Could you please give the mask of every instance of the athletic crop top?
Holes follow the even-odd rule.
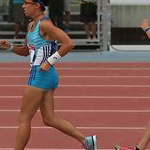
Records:
[[[55,41],[49,40],[45,40],[43,36],[40,33],[40,23],[46,18],[47,20],[47,17],[45,17],[41,19],[37,24],[34,29],[35,30],[30,30],[27,35],[27,44],[29,49],[30,57],[30,64],[33,65],[40,65],[44,62],[45,62],[47,58],[51,56],[55,51],[56,53],[56,50],[58,46],[57,47],[57,42]]]

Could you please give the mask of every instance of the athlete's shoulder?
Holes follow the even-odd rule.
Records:
[[[40,24],[40,28],[43,29],[50,28],[54,26],[52,22],[49,18],[45,19],[42,19]]]

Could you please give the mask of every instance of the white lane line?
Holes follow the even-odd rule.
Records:
[[[53,148],[54,149],[48,148],[25,148],[25,150],[86,150],[84,149],[63,149],[55,148],[57,149]],[[0,150],[14,150],[14,148],[0,148]],[[101,149],[104,150],[115,150],[113,149]],[[99,150],[101,150],[100,148]]]
[[[25,150],[86,150],[84,149],[63,149],[55,148],[57,149],[54,148],[52,149],[48,148],[50,149],[43,148],[39,149],[41,148],[25,148]],[[0,148],[0,150],[14,150],[14,148]],[[115,150],[113,149],[101,149],[104,150]],[[99,148],[99,150],[100,150],[100,149]]]
[[[50,149],[52,148],[25,148],[25,150],[86,150],[84,149],[64,149],[54,148]],[[14,150],[14,148],[0,148],[0,150]],[[114,148],[112,149],[108,149],[104,148],[102,149],[98,149],[101,150],[114,150]],[[150,150],[150,149],[146,149],[146,150]]]
[[[63,149],[55,148],[57,149],[53,148],[54,149],[49,148],[45,149],[47,148],[25,148],[25,150],[86,150],[84,149]],[[14,148],[0,148],[0,150],[14,150]],[[112,149],[102,149],[105,150],[114,150]]]
[[[133,75],[134,76],[130,75],[119,75],[121,76],[115,75],[111,76],[107,75],[103,76],[103,75],[96,76],[96,75],[89,76],[91,75],[87,76],[83,75],[75,75],[77,76],[71,75],[61,75],[58,77],[63,78],[150,78],[150,76],[148,75],[141,75],[137,76]],[[4,76],[6,75],[1,75],[0,78],[26,78],[30,76],[27,75],[8,75]]]
[[[150,96],[54,96],[54,98],[63,99],[125,99],[123,98],[130,99],[150,99]],[[22,98],[23,97],[18,95],[14,96],[0,96],[0,99],[15,99],[13,98],[18,99]]]
[[[14,75],[16,76],[12,75],[10,75],[2,76],[1,74],[0,78],[26,78],[30,76],[24,75]]]
[[[57,70],[146,70],[150,71],[150,67],[56,67]],[[30,67],[0,67],[0,70],[9,70],[7,71],[12,70],[10,71],[15,70],[13,71],[18,70],[24,70],[24,71],[28,70],[26,71],[30,70]]]
[[[68,112],[66,113],[71,112],[69,113],[73,112],[74,114],[74,112],[81,113],[86,113],[84,112],[89,113],[150,113],[150,110],[54,110],[57,112]],[[0,110],[0,112],[20,112],[20,110],[18,109],[4,109]],[[40,110],[37,111],[40,112]]]
[[[84,149],[63,149],[55,148],[57,149],[53,148],[54,149],[48,148],[50,149],[42,148],[25,148],[25,150],[86,150]],[[14,150],[14,148],[0,148],[0,150]],[[102,149],[105,150],[114,150],[112,149]]]
[[[125,85],[121,84],[122,85],[117,85],[111,84],[113,85],[106,85],[108,84],[104,85],[100,84],[101,85],[96,85],[90,84],[92,85],[88,84],[90,85],[76,84],[66,84],[68,85],[64,84],[60,84],[62,85],[59,85],[59,87],[79,87],[77,88],[82,87],[90,88],[93,87],[97,88],[102,87],[113,87],[126,88],[130,87],[131,88],[150,88],[150,85],[128,85],[130,84]],[[25,87],[28,85],[24,84],[19,84],[17,85],[10,84],[6,85],[0,85],[0,87]]]
[[[145,127],[75,127],[78,129],[93,130],[145,130]],[[44,126],[33,126],[30,128],[35,129],[53,129],[55,128]],[[0,129],[16,129],[19,127],[17,126],[0,126]]]
[[[107,71],[112,70],[117,70],[115,71],[120,70],[120,71],[124,70],[122,71],[127,70],[139,70],[137,71],[141,70],[145,70],[150,71],[150,67],[77,67],[79,68],[75,67],[67,67],[69,68],[65,67],[67,68],[61,67],[63,68],[56,67],[58,71],[59,70],[103,70],[101,71],[106,70],[106,71],[109,70]]]

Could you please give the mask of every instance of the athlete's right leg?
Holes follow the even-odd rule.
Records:
[[[81,142],[82,143],[84,143],[85,137],[85,136],[80,133],[70,122],[61,118],[57,115],[54,112],[54,101],[53,96],[54,90],[50,90],[52,91],[49,91],[45,94],[41,103],[41,106],[40,107],[43,120],[44,124],[48,126],[51,126],[65,133],[66,134],[71,136],[75,138]]]
[[[45,92],[41,89],[29,86],[27,86],[24,93],[22,100],[21,107],[21,112],[19,122],[19,126],[16,139],[15,150],[23,150],[25,147],[29,139],[30,135],[31,125],[31,121],[39,106],[44,93]]]
[[[54,113],[54,103],[53,96],[54,90],[50,90],[52,91],[48,91],[44,96],[42,102],[41,100],[41,105],[40,107],[43,120],[43,121],[47,126],[51,126],[70,136],[76,139],[80,142],[81,142],[83,146],[84,146],[86,150],[97,150],[97,143],[96,136],[92,136],[86,137],[79,131],[68,121],[58,116]]]
[[[142,138],[137,146],[133,148],[122,147],[118,146],[115,147],[116,150],[145,150],[147,147],[150,141],[150,120],[148,124],[148,125]]]

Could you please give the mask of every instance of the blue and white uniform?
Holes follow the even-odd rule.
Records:
[[[47,60],[52,54],[56,52],[57,47],[57,43],[56,41],[46,40],[44,38],[40,33],[40,24],[44,19],[48,19],[45,17],[39,21],[35,27],[34,30],[30,30],[27,35],[27,44],[29,49],[30,55],[30,61],[31,67],[30,76],[28,81],[28,85],[33,86],[39,88],[41,88],[45,90],[48,90],[59,87],[58,86],[58,76],[57,72],[54,67],[52,65],[48,71],[39,71],[40,67],[41,64]]]

